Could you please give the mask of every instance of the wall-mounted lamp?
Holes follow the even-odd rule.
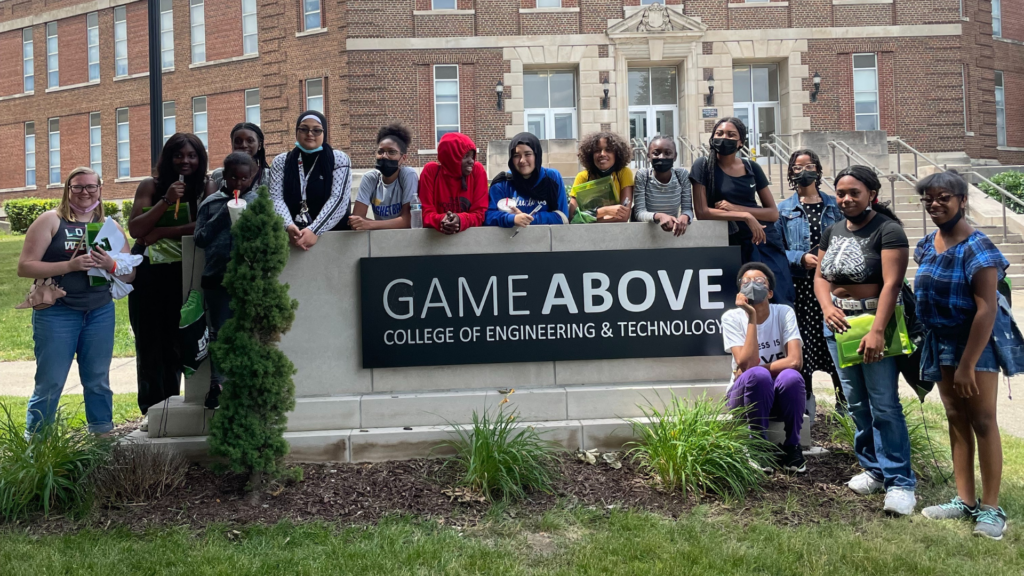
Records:
[[[495,87],[495,91],[497,96],[497,110],[503,110],[503,104],[504,86],[501,80],[499,80]]]
[[[821,83],[821,77],[819,73],[815,72],[812,78],[813,86],[813,90],[810,95],[810,102],[814,103],[817,99],[817,97],[820,91]]]
[[[603,81],[603,92],[604,96],[602,102],[602,109],[609,109],[609,82],[607,78]]]
[[[708,86],[708,95],[706,98],[706,106],[712,106],[714,102],[713,99],[715,81],[712,73],[707,80]]]

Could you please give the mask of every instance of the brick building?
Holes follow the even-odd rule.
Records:
[[[165,134],[192,130],[208,142],[213,167],[229,152],[228,130],[246,117],[262,123],[270,155],[286,150],[292,142],[294,118],[302,108],[320,108],[329,116],[330,143],[350,153],[357,167],[370,167],[376,129],[386,121],[402,120],[415,131],[410,160],[416,166],[435,159],[436,140],[446,131],[459,130],[473,137],[485,158],[487,144],[528,128],[543,138],[576,138],[604,127],[636,138],[671,132],[695,144],[706,139],[710,114],[739,116],[749,122],[755,147],[771,135],[830,130],[883,130],[926,152],[963,152],[975,159],[1024,165],[1024,0],[665,0],[667,6],[643,0],[161,0]],[[115,0],[1,0],[0,7],[0,197],[53,194],[55,185],[73,166],[91,164],[106,175],[108,196],[131,196],[138,180],[149,174],[146,2]],[[710,79],[714,80],[713,100],[708,101]],[[822,78],[815,95],[814,74]]]

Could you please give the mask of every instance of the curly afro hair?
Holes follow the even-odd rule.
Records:
[[[608,148],[615,154],[615,163],[613,167],[613,173],[628,165],[631,158],[631,152],[628,143],[620,136],[611,132],[597,132],[588,135],[581,141],[578,151],[578,159],[587,171],[596,173],[597,169],[594,163],[594,154],[601,149],[600,141],[606,139]]]
[[[392,139],[404,155],[407,151],[408,147],[412,140],[412,136],[411,132],[407,127],[400,123],[396,122],[380,128],[378,132],[376,141],[378,145],[383,139]]]

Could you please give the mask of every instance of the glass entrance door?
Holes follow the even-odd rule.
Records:
[[[641,139],[646,143],[652,137],[658,134],[673,136],[677,133],[678,103],[677,72],[675,67],[657,67],[653,68],[631,68],[628,73],[629,83],[629,139]]]
[[[771,135],[779,133],[780,123],[780,111],[778,79],[778,64],[734,65],[734,114],[747,126],[748,132],[747,140],[752,153],[757,157],[759,163],[766,163],[773,153],[763,145],[772,141]]]

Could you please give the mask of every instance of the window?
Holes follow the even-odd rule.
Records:
[[[879,130],[877,71],[876,54],[853,54],[855,119],[855,129],[859,131],[864,130]]]
[[[964,127],[965,133],[970,131],[968,111],[968,95],[966,90],[967,78],[967,69],[966,64],[962,64],[962,92],[963,114]]]
[[[457,0],[432,0],[432,10],[449,9],[457,9]]]
[[[162,69],[166,70],[174,68],[174,47],[173,24],[173,11],[172,0],[160,0],[160,22],[161,44],[161,53]]]
[[[114,43],[115,65],[115,77],[122,77],[128,75],[127,25],[126,18],[126,9],[123,5],[114,8]]]
[[[655,68],[632,68],[628,69],[629,109],[629,139],[637,138],[646,142],[656,134],[675,136],[678,113],[677,69],[673,67],[657,67]]]
[[[165,101],[163,104],[163,142],[165,145],[167,141],[176,131],[176,106],[174,101]]]
[[[126,178],[130,177],[130,152],[129,129],[129,112],[128,108],[118,108],[116,112],[117,159],[117,178]]]
[[[576,137],[576,108],[575,75],[572,71],[529,71],[524,74],[525,113],[525,129],[540,139],[554,138],[559,139],[572,139]]]
[[[1007,146],[1005,108],[1004,85],[1004,76],[1002,71],[995,71],[995,90],[996,112],[997,146]]]
[[[1001,37],[1001,0],[992,0],[991,4],[992,16],[992,28],[994,37]]]
[[[242,16],[243,44],[244,54],[258,54],[257,14],[256,0],[242,0]]]
[[[193,132],[202,142],[204,146],[208,148],[207,98],[204,96],[193,98]]]
[[[51,22],[46,24],[46,39],[47,61],[47,88],[54,88],[59,86],[59,70],[58,49],[57,26],[56,22]]]
[[[23,89],[26,93],[34,91],[34,62],[33,33],[32,28],[27,28],[23,30]]]
[[[245,90],[245,114],[246,122],[247,122],[260,126],[260,90],[256,89]]]
[[[89,81],[95,81],[99,80],[100,73],[99,58],[99,43],[98,14],[94,12],[87,15],[87,43]]]
[[[25,178],[25,186],[36,186],[35,153],[35,137],[34,122],[25,122],[25,167],[26,171]]]
[[[191,38],[191,49],[192,63],[201,63],[206,61],[205,40],[205,29],[204,0],[190,0]]]
[[[48,122],[48,139],[49,161],[49,184],[61,184],[60,156],[60,130],[58,118],[51,118]]]
[[[303,0],[304,26],[304,30],[312,30],[322,28],[321,1],[319,0]]]
[[[561,0],[536,0],[536,8],[561,8]]]
[[[90,168],[102,177],[101,129],[101,116],[99,112],[94,112],[90,114]]]
[[[323,79],[310,79],[306,81],[306,110],[315,110],[324,113],[323,84]]]
[[[447,133],[460,131],[460,115],[458,65],[435,65],[434,70],[435,131],[436,138],[439,142],[443,135]]]

